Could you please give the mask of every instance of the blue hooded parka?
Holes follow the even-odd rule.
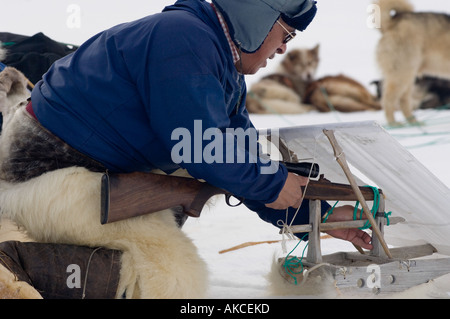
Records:
[[[261,168],[268,165],[258,159],[244,162],[220,160],[211,162],[195,159],[195,151],[202,151],[212,140],[201,134],[211,128],[217,137],[221,133],[222,140],[218,139],[224,149],[232,147],[235,155],[249,152],[235,142],[227,129],[252,129],[253,125],[245,108],[246,87],[243,76],[236,71],[229,45],[215,13],[210,4],[202,0],[181,0],[157,13],[132,22],[119,25],[95,35],[79,47],[77,51],[55,62],[32,92],[33,111],[41,124],[72,147],[103,164],[111,172],[149,171],[158,168],[169,173],[181,167],[187,170],[191,175],[246,199],[248,207],[258,212],[262,218],[276,225],[281,214],[265,207],[265,203],[273,202],[281,191],[287,176],[286,168],[282,165],[272,174],[261,174]],[[191,161],[174,162],[173,150],[178,147],[182,136],[173,132],[190,132]],[[298,213],[304,218],[301,223],[307,222],[307,214]]]

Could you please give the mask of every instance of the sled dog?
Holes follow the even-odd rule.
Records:
[[[381,102],[385,112],[387,123],[396,125],[395,111],[399,108],[408,122],[413,123],[417,122],[411,101],[415,80],[425,75],[446,78],[450,78],[450,32],[450,16],[446,14],[423,12],[414,12],[413,6],[406,0],[377,0],[381,10],[381,30],[382,35],[376,50],[377,61],[383,77],[383,93]]]
[[[292,50],[286,54],[286,57],[282,61],[278,67],[277,72],[278,73],[291,76],[294,79],[301,80],[305,82],[309,82],[314,79],[319,65],[320,59],[319,53],[320,47],[319,43],[316,46],[310,49],[298,49]]]
[[[344,75],[326,76],[316,80],[315,76],[319,63],[319,44],[311,49],[295,49],[288,53],[277,69],[278,73],[270,74],[264,77],[259,81],[252,85],[247,97],[247,109],[252,113],[270,113],[291,114],[308,112],[314,110],[325,112],[335,110],[345,112],[350,112],[382,109],[380,104],[365,87],[356,81]]]
[[[364,86],[355,80],[345,75],[339,75],[335,76],[326,76],[317,80],[312,82],[307,88],[305,94],[303,102],[314,106],[319,112],[329,112],[334,110],[342,112],[354,112],[361,111],[380,110],[381,108],[380,104],[376,97],[371,94]]]
[[[450,108],[450,79],[439,78],[430,76],[423,76],[423,77],[416,79],[412,95],[412,104],[413,110],[420,109],[443,108]],[[381,100],[382,94],[382,81],[375,80],[370,83],[375,86],[377,94],[377,98]]]
[[[316,45],[313,49],[294,49],[287,53],[277,68],[275,73],[267,75],[251,86],[247,96],[247,100],[246,107],[250,113],[257,113],[261,114],[270,113],[291,114],[308,112],[314,109],[302,103],[302,98],[307,86],[314,78],[320,61],[319,54],[320,45]]]

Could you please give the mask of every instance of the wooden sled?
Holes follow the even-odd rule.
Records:
[[[321,223],[321,200],[335,200],[360,201],[365,213],[369,211],[366,201],[375,201],[374,192],[365,187],[357,186],[345,161],[345,156],[334,138],[333,131],[324,131],[333,147],[337,160],[342,167],[348,178],[350,185],[345,185],[330,183],[330,188],[327,194],[313,194],[306,192],[305,198],[310,200],[310,210],[309,225],[295,225],[290,227],[291,233],[309,233],[308,248],[306,260],[302,260],[302,269],[290,269],[284,265],[288,257],[278,259],[280,273],[289,283],[301,286],[302,282],[310,277],[325,276],[331,277],[334,281],[335,286],[340,292],[351,291],[363,295],[388,295],[404,291],[444,275],[450,273],[450,258],[425,258],[431,256],[438,251],[430,244],[389,249],[384,239],[384,229],[388,223],[385,211],[384,197],[382,190],[378,190],[380,194],[377,213],[373,219],[370,213],[366,213],[368,219],[354,221]],[[330,255],[322,256],[320,241],[320,232],[335,229],[358,228],[368,224],[369,222],[372,230],[372,240],[373,250],[364,252],[360,247],[356,247],[359,252],[338,252]],[[406,221],[400,217],[389,217],[389,226]]]
[[[284,265],[286,258],[280,258],[278,262],[281,275],[291,284],[301,286],[305,274],[309,272],[308,277],[329,275],[334,279],[336,288],[341,292],[352,291],[367,295],[387,295],[404,291],[415,286],[426,283],[431,280],[450,273],[450,258],[428,259],[419,259],[419,258],[433,255],[437,250],[430,244],[390,249],[391,258],[387,257],[377,237],[372,237],[373,250],[356,252],[338,252],[333,254],[321,256],[320,232],[333,229],[362,227],[368,220],[361,220],[345,222],[321,223],[320,206],[321,200],[310,200],[310,224],[291,226],[292,232],[308,232],[309,236],[307,256],[303,261],[303,273],[288,272]],[[384,211],[383,198],[380,198],[379,213],[375,219],[380,230],[383,234],[387,223]],[[389,225],[393,225],[405,220],[400,217],[389,217]],[[366,200],[373,200],[369,193],[366,193]],[[335,196],[330,196],[329,200],[335,200]]]

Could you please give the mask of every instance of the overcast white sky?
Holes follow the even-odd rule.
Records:
[[[130,0],[126,1],[108,0],[14,0],[2,2],[2,17],[0,21],[0,32],[8,32],[29,35],[41,32],[58,41],[75,44],[80,44],[96,33],[117,24],[137,19],[147,15],[161,11],[167,5],[171,4],[176,0]],[[331,75],[342,73],[357,79],[366,85],[379,76],[373,56],[379,33],[376,29],[370,28],[367,23],[371,13],[368,11],[373,1],[369,0],[318,0],[318,15],[309,28],[290,43],[289,48],[304,47],[312,47],[318,43],[321,43],[321,62],[318,76]],[[411,0],[417,10],[438,11],[450,13],[449,0]],[[247,83],[251,84],[254,80],[271,71],[282,58],[278,57],[270,62],[267,69],[261,71],[255,76],[247,76]]]

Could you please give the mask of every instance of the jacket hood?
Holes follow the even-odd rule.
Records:
[[[226,21],[232,38],[236,45],[245,52],[250,53],[255,52],[262,44],[275,23],[280,17],[290,26],[300,31],[304,31],[314,18],[317,11],[316,1],[310,0],[212,0],[213,4],[218,8]]]

